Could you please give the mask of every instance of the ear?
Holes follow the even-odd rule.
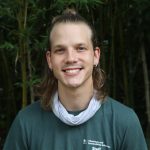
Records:
[[[97,46],[94,50],[94,65],[98,66],[97,65],[99,64],[100,56],[100,48],[98,47]]]
[[[50,70],[52,70],[51,57],[51,53],[49,49],[46,53],[46,57],[48,65]]]

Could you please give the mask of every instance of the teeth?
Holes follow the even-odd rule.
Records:
[[[70,73],[75,73],[79,71],[79,69],[75,69],[73,70],[65,70],[65,72]]]

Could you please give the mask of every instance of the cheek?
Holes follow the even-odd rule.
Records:
[[[51,65],[53,69],[53,70],[57,70],[57,69],[60,65],[59,66],[58,62],[52,62]]]
[[[57,63],[59,62],[53,62],[52,65],[52,70],[54,75],[58,80],[59,73],[60,75],[60,69],[61,71],[60,67],[61,69],[60,64]]]
[[[51,64],[51,65],[53,72],[59,72],[61,70],[63,63],[60,58],[55,58],[57,59],[52,59]]]
[[[84,57],[84,60],[90,65],[94,65],[94,57],[92,53],[91,54]]]

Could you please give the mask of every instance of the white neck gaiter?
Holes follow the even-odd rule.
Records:
[[[96,99],[95,96],[93,96],[87,108],[83,111],[77,115],[75,117],[73,114],[69,114],[67,110],[65,108],[61,103],[59,100],[57,91],[54,96],[52,107],[53,113],[63,122],[68,125],[73,126],[79,125],[85,122],[90,119],[90,118],[94,116],[94,115],[98,110],[101,106],[101,101]]]

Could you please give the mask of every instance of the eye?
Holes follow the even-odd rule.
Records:
[[[85,51],[86,49],[86,47],[82,46],[80,46],[76,49],[79,51]]]
[[[64,48],[58,48],[60,49],[56,49],[55,48],[54,53],[59,54],[63,54],[65,50]]]

